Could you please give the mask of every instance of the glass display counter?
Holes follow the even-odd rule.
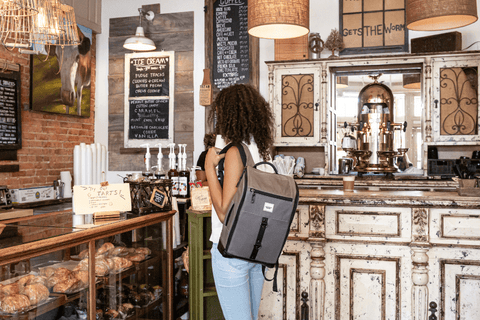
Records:
[[[172,217],[176,211],[170,211],[139,216],[125,214],[119,221],[84,229],[72,228],[72,212],[65,212],[41,215],[2,222],[0,227],[0,319],[103,319],[107,320],[120,319],[173,319],[173,283]]]

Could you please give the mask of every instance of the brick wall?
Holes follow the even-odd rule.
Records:
[[[18,54],[16,49],[12,53],[0,45],[0,58],[20,64],[21,80],[21,111],[22,148],[17,151],[17,161],[0,161],[0,165],[19,165],[19,172],[0,172],[0,185],[6,185],[11,189],[52,185],[54,180],[59,179],[61,171],[70,171],[73,178],[73,152],[74,146],[82,142],[87,143],[94,143],[95,95],[96,38],[94,33],[92,42],[91,103],[90,118],[83,118],[72,116],[24,110],[24,106],[29,106],[30,92],[30,55]]]

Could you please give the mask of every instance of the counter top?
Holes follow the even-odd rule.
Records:
[[[351,205],[374,206],[398,206],[421,207],[439,207],[462,208],[480,209],[480,197],[473,197],[459,196],[457,192],[443,191],[415,191],[397,190],[381,191],[355,190],[352,192],[345,192],[340,189],[334,190],[312,189],[300,189],[300,203],[309,203],[314,202],[331,205]]]

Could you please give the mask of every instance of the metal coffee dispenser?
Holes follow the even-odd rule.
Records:
[[[352,171],[357,171],[360,175],[364,173],[384,173],[389,174],[399,171],[394,162],[396,157],[404,156],[409,148],[399,148],[396,152],[394,149],[394,132],[402,130],[405,131],[407,123],[394,123],[394,97],[391,90],[385,85],[378,82],[379,75],[375,76],[369,76],[375,81],[367,85],[360,91],[358,101],[358,118],[356,123],[344,124],[345,128],[350,127],[352,131],[356,133],[356,148],[346,148],[347,156],[355,159],[355,165]]]

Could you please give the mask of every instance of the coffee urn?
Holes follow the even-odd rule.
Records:
[[[375,81],[367,85],[360,91],[358,99],[358,117],[356,123],[345,123],[344,126],[355,130],[357,143],[355,148],[346,148],[347,156],[355,159],[355,166],[352,171],[357,171],[360,175],[364,173],[384,173],[389,174],[399,171],[393,162],[396,157],[404,156],[409,148],[398,148],[395,152],[394,147],[394,135],[395,131],[406,130],[407,123],[394,123],[394,97],[392,91],[385,85],[378,82],[380,75],[374,76],[369,76]]]

